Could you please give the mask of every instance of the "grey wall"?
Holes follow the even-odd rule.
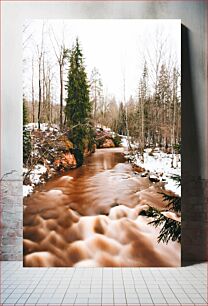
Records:
[[[2,202],[2,259],[7,260],[22,260],[22,200],[21,196],[22,188],[21,174],[22,168],[22,72],[22,31],[22,22],[27,18],[99,18],[172,19],[181,19],[182,25],[182,98],[183,107],[182,111],[183,163],[182,169],[183,181],[182,194],[183,198],[182,225],[182,260],[183,264],[207,259],[205,230],[208,229],[207,222],[207,199],[206,194],[208,174],[206,149],[207,139],[207,113],[206,72],[207,60],[205,56],[205,30],[207,31],[205,24],[205,13],[207,9],[206,1],[120,1],[87,2],[71,1],[56,1],[46,2],[42,1],[2,2],[2,78],[1,107],[1,171],[3,195]]]

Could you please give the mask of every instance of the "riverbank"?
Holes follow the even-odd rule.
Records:
[[[172,154],[163,152],[159,147],[151,148],[146,148],[142,156],[138,151],[128,151],[126,144],[125,146],[125,157],[132,165],[134,171],[139,173],[143,177],[149,177],[150,180],[154,182],[164,182],[164,188],[168,191],[172,192],[178,196],[181,196],[181,186],[175,182],[175,177],[181,177],[181,154],[177,153]]]
[[[121,137],[115,133],[110,131],[106,131],[100,128],[95,129],[91,141],[85,139],[84,147],[82,151],[73,143],[68,129],[62,131],[55,125],[50,127],[46,124],[41,124],[40,128],[39,130],[35,124],[31,123],[24,127],[23,139],[24,145],[24,150],[23,186],[23,197],[29,196],[34,191],[35,187],[46,182],[54,177],[60,176],[72,169],[79,167],[83,164],[85,158],[95,152],[96,148],[113,148],[120,147]]]

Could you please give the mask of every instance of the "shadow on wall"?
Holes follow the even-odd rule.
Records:
[[[201,149],[199,145],[199,136],[200,138],[198,127],[199,123],[197,122],[196,113],[197,103],[202,103],[205,101],[196,101],[197,96],[193,91],[193,78],[194,72],[192,69],[190,43],[190,31],[182,24],[182,67],[181,65],[182,73],[182,254],[182,258],[181,262],[183,266],[201,262],[207,260],[207,239],[206,235],[207,231],[206,215],[207,209],[207,205],[205,198],[206,181],[202,179],[201,171],[202,167],[200,158],[202,155]]]

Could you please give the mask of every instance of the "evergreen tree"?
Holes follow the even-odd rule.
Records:
[[[143,159],[143,153],[145,146],[146,140],[145,133],[147,128],[147,124],[145,116],[146,115],[148,92],[148,71],[146,62],[145,61],[142,75],[140,79],[138,93],[138,98],[137,115],[138,113],[137,121],[137,125],[139,129],[138,132],[138,140],[137,138],[138,142],[139,140],[140,152]]]
[[[90,117],[92,108],[89,96],[89,86],[83,60],[83,55],[80,46],[78,38],[77,37],[75,46],[71,49],[69,60],[69,66],[68,79],[66,87],[67,91],[67,95],[65,111],[67,122],[71,132],[69,136],[74,143],[77,148],[83,152],[85,145],[86,139],[89,135]]]
[[[82,51],[80,47],[78,39],[77,38],[75,47],[72,48],[70,55],[70,63],[68,75],[67,90],[66,108],[65,109],[67,120],[69,127],[73,127],[74,125],[81,124],[85,124],[89,119],[91,112],[91,105],[89,97],[89,86],[85,69],[83,61],[83,56]]]
[[[26,164],[30,155],[32,147],[31,146],[31,139],[30,132],[26,129],[25,125],[29,122],[28,119],[28,110],[26,105],[26,101],[24,97],[23,100],[23,160],[24,164]]]
[[[181,243],[181,222],[179,221],[174,220],[166,216],[160,211],[155,208],[149,207],[148,211],[143,211],[141,214],[155,219],[147,224],[153,224],[156,227],[161,226],[160,232],[158,238],[158,243],[162,241],[166,243],[170,240],[175,241]],[[163,200],[167,203],[166,208],[164,211],[166,212],[168,211],[173,212],[180,216],[181,216],[181,197],[176,195],[169,195],[163,192],[161,193],[163,196]],[[176,175],[171,178],[176,182],[176,183],[179,187],[181,184],[181,177],[177,175]]]
[[[123,103],[122,101],[119,105],[118,116],[118,121],[117,130],[120,135],[124,135],[128,134],[126,132],[126,126],[125,122],[126,118],[125,108],[123,104]]]
[[[23,125],[24,127],[27,123],[28,125],[29,120],[28,119],[28,111],[25,98],[23,96]]]
[[[163,146],[171,143],[170,127],[171,127],[173,123],[172,120],[171,99],[171,83],[169,73],[167,68],[165,64],[162,64],[160,71],[157,91],[158,103],[158,119],[160,135],[160,139],[158,139],[158,142]]]

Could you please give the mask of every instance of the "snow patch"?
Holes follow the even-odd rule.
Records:
[[[33,191],[33,187],[29,185],[23,185],[23,197],[25,197],[32,193]]]
[[[181,175],[181,158],[180,154],[168,154],[163,152],[158,149],[157,147],[151,155],[152,149],[146,148],[143,157],[144,161],[141,161],[141,157],[137,154],[133,155],[130,160],[133,160],[134,164],[145,169],[145,170],[150,172],[151,177],[155,176],[159,177],[159,180],[165,182],[165,189],[174,192],[176,195],[181,196],[181,186],[178,186],[178,183],[173,180],[172,177],[176,175]],[[173,166],[172,168],[172,164],[173,162]]]
[[[34,167],[34,168],[33,172],[37,174],[44,174],[47,170],[47,169],[44,165],[38,164]]]
[[[128,147],[128,143],[127,138],[122,136],[121,144],[122,146],[127,148]]]
[[[52,132],[54,131],[58,131],[58,125],[54,124],[51,125],[51,126],[47,123],[41,123],[40,126],[40,130],[44,132],[48,130],[48,131]],[[38,123],[28,123],[28,124],[24,126],[28,131],[37,130],[38,128]]]
[[[178,186],[176,182],[172,179],[167,177],[166,179],[165,188],[167,190],[173,191],[176,195],[181,196],[181,186]]]
[[[40,179],[41,175],[45,173],[46,173],[47,169],[44,165],[38,164],[33,168],[35,169],[31,171],[29,175],[30,181],[34,184],[36,185],[40,183],[41,182]]]

